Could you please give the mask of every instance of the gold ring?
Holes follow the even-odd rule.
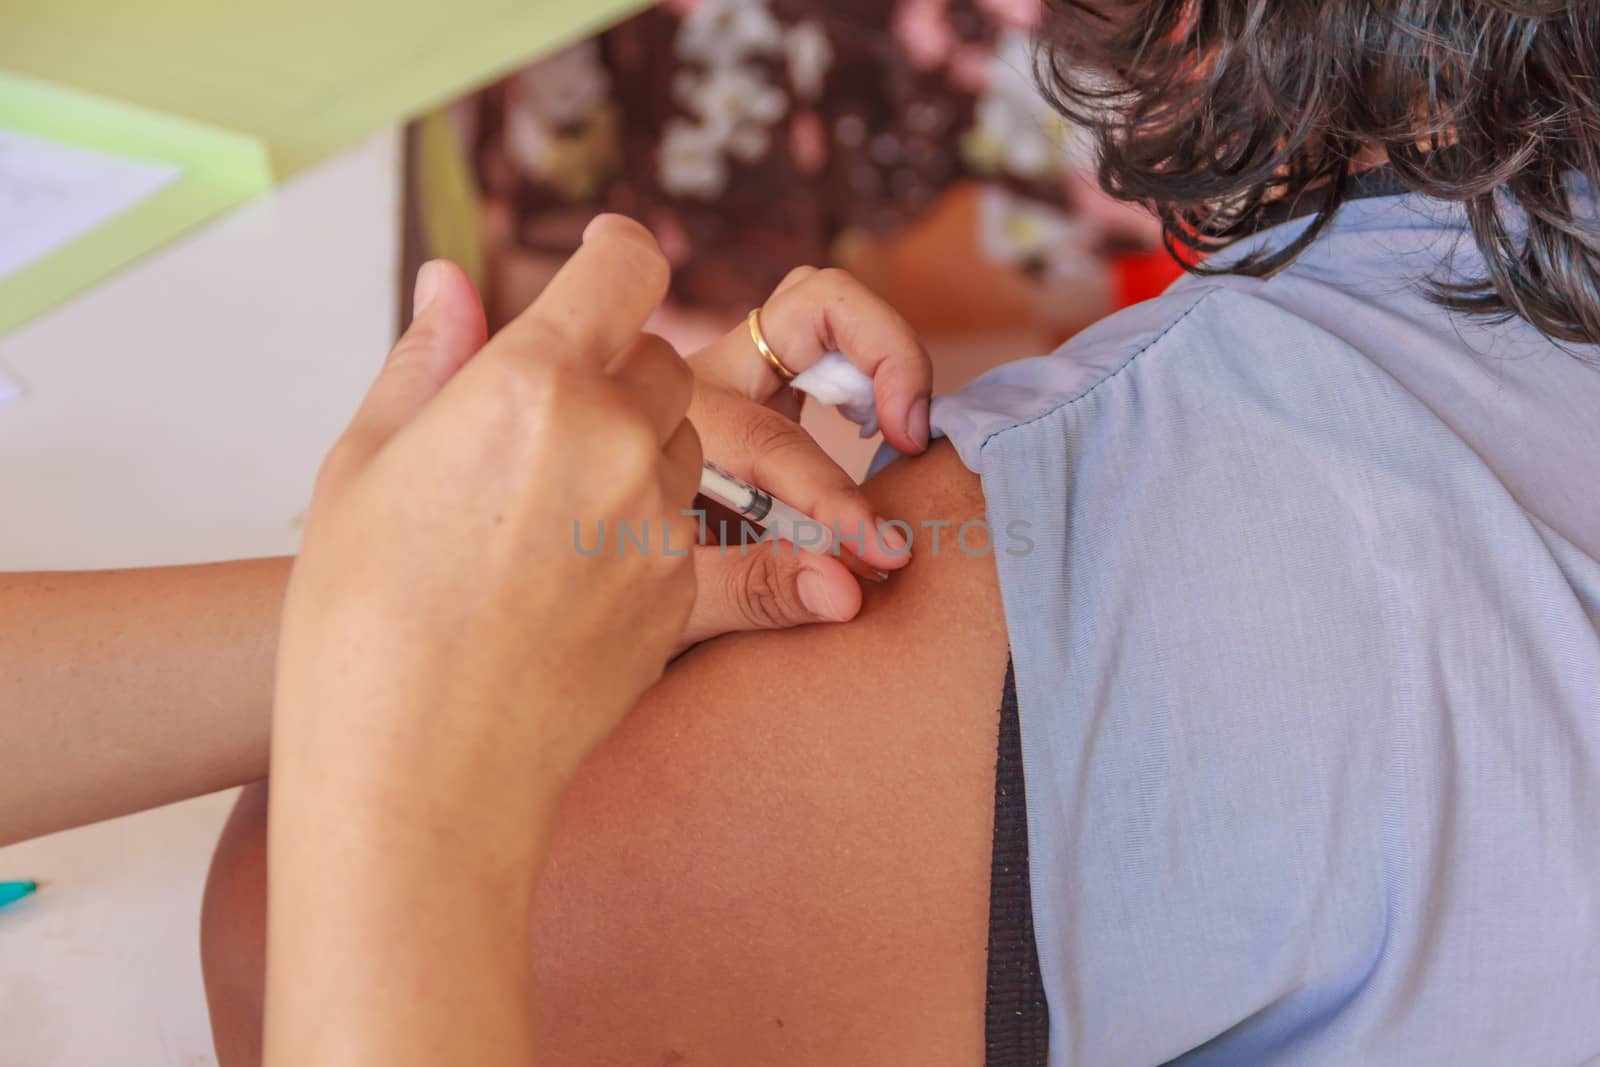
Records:
[[[752,310],[746,322],[752,339],[761,356],[786,385],[797,377],[797,373],[789,369],[779,358],[768,343],[763,333],[760,323],[760,307]]]

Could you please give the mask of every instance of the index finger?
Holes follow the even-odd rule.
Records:
[[[585,230],[583,246],[567,261],[532,304],[500,332],[491,344],[531,348],[544,360],[602,368],[618,353],[632,343],[666,295],[671,268],[652,235],[642,225],[622,215],[598,215]]]

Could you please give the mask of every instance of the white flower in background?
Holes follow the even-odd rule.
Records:
[[[1037,115],[1030,109],[1020,109],[1004,97],[989,95],[980,99],[976,107],[976,125],[966,136],[962,145],[978,169],[994,172],[1004,171],[1025,179],[1044,179],[1060,172],[1062,160],[1059,141],[1051,127],[1041,124]]]
[[[788,110],[788,98],[783,90],[768,82],[760,69],[749,64],[715,68],[705,73],[682,72],[674,80],[673,87],[676,98],[688,111],[713,128],[728,131],[743,123],[771,125],[783,117]]]
[[[1061,127],[1042,124],[1035,112],[1019,109],[1003,97],[988,95],[978,101],[975,111],[975,125],[963,134],[961,144],[962,157],[979,173],[994,175],[1005,173],[1031,180],[1040,180],[1059,176],[1064,170],[1064,156]]]
[[[590,40],[563,50],[518,73],[513,79],[512,92],[518,104],[512,111],[526,111],[545,124],[559,128],[581,123],[606,101],[610,93],[611,79],[603,64],[597,42]]]
[[[1055,111],[1038,87],[1034,77],[1038,62],[1033,40],[1028,34],[1018,30],[1004,30],[1000,35],[996,54],[990,69],[991,90],[1014,104],[1019,113],[1031,109],[1036,116],[1038,124],[1057,146],[1057,154],[1063,169],[1083,171],[1097,169],[1097,153],[1092,135]],[[1079,71],[1078,78],[1109,92],[1113,85],[1108,78],[1098,75],[1085,76]]]
[[[767,127],[750,124],[744,124],[735,128],[726,138],[726,147],[729,154],[743,162],[754,163],[766,155],[771,145],[771,137]]]
[[[675,47],[680,57],[713,66],[739,63],[752,54],[769,54],[779,52],[785,43],[781,24],[769,9],[765,0],[702,0],[699,4],[684,17],[676,36]]]
[[[1091,276],[1100,268],[1090,246],[1093,238],[1092,228],[1077,221],[1050,205],[1018,197],[1004,188],[985,186],[978,193],[978,234],[980,251],[987,260],[1000,266],[1021,267],[1031,263],[1043,264],[1047,277],[1058,280]]]
[[[789,103],[787,94],[766,80],[761,70],[748,64],[714,68],[705,73],[682,72],[673,80],[674,95],[690,114],[697,118],[705,129],[738,158],[750,163],[765,154],[770,142],[770,128],[787,114]]]
[[[834,58],[832,47],[826,33],[819,23],[812,21],[796,25],[785,36],[784,44],[790,77],[799,100],[811,102],[820,98]]]
[[[509,158],[519,171],[533,175],[543,174],[555,143],[551,128],[530,112],[520,108],[509,108],[505,115],[504,148]]]
[[[1052,114],[1048,104],[1043,100],[1033,78],[1037,60],[1033,39],[1026,33],[1007,28],[999,33],[989,71],[990,93],[1007,97],[1019,104],[1027,104]]]
[[[1044,100],[1031,78],[1034,60],[1032,45],[1026,34],[1013,30],[1003,31],[989,70],[989,88],[976,104],[975,125],[963,138],[963,152],[975,168],[993,173],[1003,171],[1024,179],[1039,180],[1061,175],[1070,166],[1076,147],[1070,126]]]
[[[659,180],[668,195],[713,200],[726,189],[729,175],[723,151],[725,140],[718,132],[676,117],[668,123],[658,149]]]

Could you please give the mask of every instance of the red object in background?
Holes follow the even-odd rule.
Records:
[[[1162,247],[1149,252],[1121,255],[1111,263],[1113,298],[1117,308],[1126,307],[1158,296],[1185,273],[1182,265]]]

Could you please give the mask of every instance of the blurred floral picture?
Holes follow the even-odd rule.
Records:
[[[719,332],[760,302],[798,264],[849,268],[897,305],[929,340],[936,358],[953,364],[940,387],[952,387],[990,363],[1046,350],[1116,307],[1157,292],[1177,274],[1151,219],[1104,196],[1094,181],[1088,145],[1045,102],[1035,85],[1030,33],[1039,15],[1037,0],[668,0],[602,34],[536,63],[462,103],[456,110],[481,196],[493,318],[509,318],[535,295],[598,210],[623,211],[650,226],[676,267],[666,330],[684,337]]]

